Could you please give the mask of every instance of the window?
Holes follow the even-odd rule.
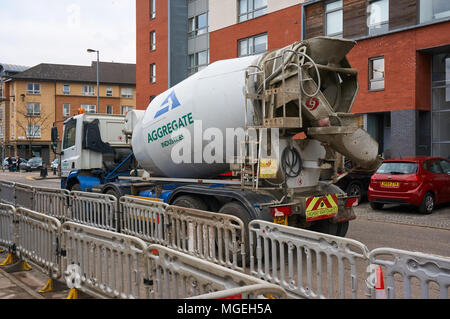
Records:
[[[94,113],[98,112],[96,110],[96,105],[81,105],[81,109],[85,110],[86,113]]]
[[[76,127],[77,121],[73,119],[72,119],[65,123],[64,135],[63,140],[63,148],[64,150],[74,146],[75,144],[76,131]]]
[[[440,160],[441,167],[444,173],[450,174],[450,161],[444,160]]]
[[[326,12],[325,14],[326,18],[326,35],[332,37],[343,37],[343,17],[342,0],[338,1],[334,1],[326,4],[325,8]]]
[[[429,22],[427,21],[437,20],[450,17],[450,1],[446,0],[420,0],[420,23]]]
[[[27,116],[33,117],[42,115],[41,114],[41,107],[40,103],[27,103]]]
[[[41,92],[41,87],[39,83],[28,83],[27,86],[27,94],[40,94]]]
[[[4,107],[0,106],[0,120],[4,119],[3,118],[3,108]]]
[[[150,83],[155,83],[156,81],[156,64],[151,64],[150,67]]]
[[[113,88],[111,87],[107,87],[106,90],[106,96],[108,97],[112,97],[113,95]]]
[[[150,34],[150,50],[152,51],[156,50],[156,33],[155,31],[151,31]]]
[[[256,18],[267,13],[267,0],[239,0],[239,15],[238,20],[239,22],[243,22],[251,19]]]
[[[3,138],[4,136],[4,126],[0,126],[0,137]]]
[[[149,1],[150,9],[150,19],[154,19],[156,16],[156,0],[151,0]]]
[[[63,94],[66,95],[70,95],[70,85],[63,85]]]
[[[189,38],[192,38],[208,32],[208,13],[206,13],[193,17],[188,20],[188,32]]]
[[[368,9],[368,25],[369,35],[375,35],[387,32],[389,29],[389,0],[373,0],[369,2]]]
[[[209,52],[210,51],[206,50],[200,52],[189,55],[189,57],[188,74],[191,75],[203,69],[208,65],[209,61]]]
[[[11,138],[14,139],[15,139],[15,129],[14,125],[11,125]]]
[[[113,114],[113,105],[107,105],[106,108],[106,113],[109,114]]]
[[[259,35],[239,40],[238,45],[238,51],[239,49],[238,56],[240,57],[257,54],[263,53],[263,52],[267,51],[268,47],[267,38],[267,34],[261,34],[263,35]]]
[[[63,104],[63,117],[69,117],[70,115],[70,104]]]
[[[134,110],[134,107],[132,106],[122,106],[121,109],[121,114],[123,115],[127,115],[128,112]]]
[[[28,124],[27,127],[26,134],[27,138],[41,138],[41,125],[33,124]]]
[[[439,163],[441,161],[437,159],[433,159],[431,160],[425,161],[423,164],[423,166],[426,170],[430,172],[440,174],[438,173],[443,173],[442,169]]]
[[[83,85],[82,94],[84,96],[94,96],[95,94],[94,86],[85,85],[84,87]]]
[[[377,57],[379,58],[375,58],[369,59],[369,90],[373,91],[378,90],[383,90],[385,87],[385,64],[384,57]]]
[[[122,88],[121,91],[121,97],[124,98],[133,98],[133,88]]]

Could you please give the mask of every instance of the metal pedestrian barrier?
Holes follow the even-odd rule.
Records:
[[[15,196],[15,183],[13,182],[4,181],[0,181],[0,201],[1,203],[10,205],[14,206],[16,205]]]
[[[34,189],[32,186],[21,184],[16,183],[14,186],[15,190],[15,205],[16,207],[20,207],[32,210],[34,205]]]
[[[381,265],[384,269],[383,273],[386,275],[387,299],[394,299],[403,298],[407,299],[416,298],[429,299],[430,297],[434,299],[446,299],[450,298],[450,258],[389,248],[379,248],[370,252],[369,257],[371,265]],[[375,289],[372,289],[372,298],[375,298]]]
[[[69,212],[69,220],[85,225],[87,225],[102,229],[113,231],[120,231],[118,206],[116,197],[112,195],[92,193],[82,192],[71,192],[69,202],[70,209]]]
[[[10,205],[0,204],[0,247],[8,250],[12,248],[16,241],[15,234],[16,233],[14,229],[15,225],[14,220],[15,211],[16,211],[14,207]]]
[[[165,212],[168,206],[167,204],[160,202],[128,196],[120,198],[120,208],[122,221],[121,224],[121,233],[135,236],[149,243],[159,243],[164,244],[166,241],[164,237]]]
[[[219,297],[226,297],[235,296],[240,293],[252,296],[258,295],[265,292],[275,293],[279,296],[286,297],[286,294],[278,287],[271,286],[259,279],[231,269],[226,268],[204,260],[158,245],[150,245],[146,251],[146,276],[145,280],[148,299],[177,299],[195,297],[204,298],[204,295],[211,299],[211,293],[223,292],[218,295],[212,295]],[[252,294],[249,288],[256,285],[262,285],[259,293]],[[243,288],[243,290],[233,291],[228,291],[229,289]]]
[[[364,289],[358,289],[358,285],[365,287],[364,280],[358,280],[358,273],[365,273],[367,266],[367,260],[368,250],[366,246],[354,240],[343,238],[262,221],[254,221],[249,224],[251,257],[250,258],[250,271],[251,275],[279,285],[294,297],[342,299],[347,298],[363,298],[368,292]]]
[[[69,204],[70,192],[66,190],[58,189],[54,189],[38,187],[34,187],[34,201],[33,210],[56,218],[63,222],[69,217]]]
[[[0,247],[9,251],[8,257],[0,265],[9,271],[26,271],[25,263],[30,262],[53,279],[60,279],[63,273],[69,288],[78,288],[92,296],[100,298],[278,298],[408,298],[449,298],[450,278],[450,258],[388,248],[380,248],[369,252],[366,246],[358,241],[262,221],[252,221],[247,229],[240,219],[232,216],[167,205],[163,203],[129,196],[120,199],[120,206],[114,196],[34,187],[0,180]],[[387,295],[381,283],[383,270],[386,275]],[[250,262],[249,275],[245,274],[248,258]],[[39,292],[48,291],[49,284]]]
[[[20,260],[33,263],[43,272],[53,279],[58,279],[61,275],[61,271],[58,251],[59,243],[59,235],[61,224],[58,219],[23,208],[18,208],[15,215],[17,226],[17,238],[15,242],[17,255]]]
[[[238,218],[234,216],[191,209],[173,206],[169,206],[165,212],[165,222],[166,242],[168,247],[175,249],[199,258],[233,269],[243,271],[245,270],[245,264],[246,230],[242,221]]]
[[[103,298],[139,299],[142,295],[141,286],[142,288],[143,258],[147,245],[138,238],[85,225],[78,224],[71,222],[67,222],[62,225],[61,232],[61,246],[63,257],[61,262],[63,269],[68,269],[65,273],[66,281],[78,283],[72,287],[95,297]]]

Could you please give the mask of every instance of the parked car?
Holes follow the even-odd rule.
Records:
[[[435,157],[411,157],[409,158],[385,160],[376,173],[372,176],[369,188],[368,197],[370,204],[373,209],[382,209],[385,204],[414,205],[422,214],[430,214],[436,205],[446,202],[450,202],[450,161],[443,158]]]
[[[42,158],[38,157],[36,157],[31,159],[23,166],[26,171],[29,172],[41,169],[43,165]]]
[[[51,169],[53,170],[57,170],[59,166],[59,160],[57,157],[51,164]]]
[[[371,176],[372,176],[374,172],[370,172],[362,170],[356,170],[351,172],[346,176],[339,180],[335,185],[339,187],[343,190],[349,195],[358,197],[358,203],[361,203],[367,196],[369,185],[371,180]]]

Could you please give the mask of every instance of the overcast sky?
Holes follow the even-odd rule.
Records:
[[[135,0],[0,0],[0,63],[4,63],[29,66],[45,63],[84,65],[90,65],[92,60],[96,60],[96,54],[85,52],[89,48],[100,50],[100,61],[112,62],[136,63],[136,35],[135,12]]]

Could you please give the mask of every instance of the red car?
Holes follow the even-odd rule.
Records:
[[[450,161],[443,158],[435,157],[411,157],[409,158],[395,159],[385,160],[378,170],[371,178],[368,194],[368,199],[373,209],[382,209],[384,204],[415,205],[422,214],[430,214],[436,205],[446,202],[450,202]]]

